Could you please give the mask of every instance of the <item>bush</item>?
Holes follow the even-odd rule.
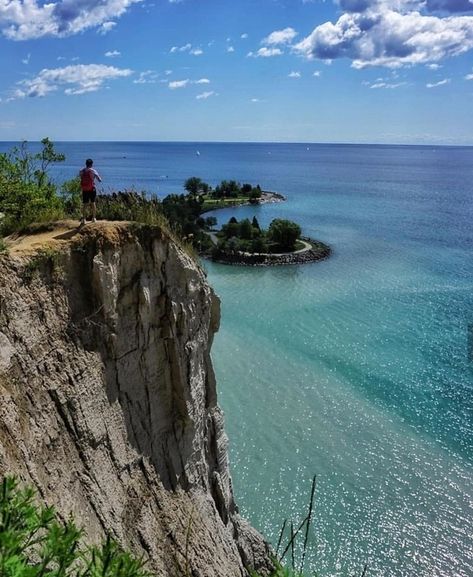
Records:
[[[83,531],[77,527],[72,519],[65,522],[59,520],[54,508],[40,506],[35,502],[32,488],[20,489],[16,480],[12,477],[4,477],[1,483],[0,506],[0,576],[5,577],[151,577],[144,569],[144,563],[123,550],[116,542],[108,538],[99,546],[86,547],[82,544]]]
[[[47,171],[50,164],[64,161],[64,155],[56,152],[53,144],[47,137],[41,141],[42,147],[41,151],[35,154],[29,152],[26,141],[8,153],[0,154],[0,211],[3,215],[0,232],[5,235],[22,228],[33,222],[42,222],[50,220],[55,220],[64,216],[64,206],[62,200],[57,196],[55,184],[50,181]]]

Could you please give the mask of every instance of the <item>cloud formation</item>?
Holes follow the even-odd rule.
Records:
[[[173,90],[186,87],[189,83],[190,82],[189,78],[184,80],[170,81],[168,85],[169,88]]]
[[[414,0],[340,0],[340,5],[345,12],[335,23],[327,22],[315,28],[312,33],[294,46],[294,51],[310,59],[316,58],[328,60],[340,58],[350,59],[354,68],[364,68],[370,66],[382,66],[393,68],[418,64],[436,63],[444,59],[464,53],[473,48],[473,16],[442,16],[422,13],[421,8],[430,5]],[[430,0],[431,10],[435,5],[443,12],[454,12],[461,3],[472,7],[467,10],[473,12],[473,4],[468,0]]]
[[[252,57],[265,57],[265,58],[269,57],[278,56],[283,54],[283,51],[279,48],[274,48],[262,47],[256,52],[249,52],[247,56]]]
[[[0,29],[4,36],[13,40],[23,40],[39,38],[45,36],[53,36],[62,37],[76,34],[90,28],[96,28],[100,33],[108,33],[116,24],[115,20],[124,14],[130,6],[143,0],[102,0],[98,2],[94,0],[59,0],[55,2],[43,2],[39,0],[0,0]]]
[[[106,80],[114,79],[131,75],[133,71],[129,69],[120,69],[115,67],[96,64],[90,64],[86,65],[81,64],[77,65],[70,65],[63,68],[49,69],[43,69],[34,79],[25,79],[18,83],[19,88],[14,92],[13,99],[28,97],[43,97],[64,87],[64,93],[68,95],[76,95],[99,90],[103,85]]]
[[[189,85],[194,84],[198,85],[209,84],[210,80],[207,78],[201,78],[197,80],[192,80],[188,79],[182,80],[171,81],[168,83],[168,87],[173,90],[175,89],[184,88]]]
[[[263,39],[261,43],[265,45],[274,46],[272,45],[290,44],[295,37],[299,34],[291,27],[288,27],[284,29],[272,32],[270,35]]]
[[[203,54],[203,50],[200,48],[193,48],[191,44],[187,42],[187,44],[180,46],[172,46],[170,50],[170,53],[182,53],[187,52],[190,54],[198,56],[199,55]]]
[[[217,94],[213,91],[206,91],[196,96],[196,99],[200,100],[202,99],[206,99]]]
[[[134,84],[155,84],[159,76],[157,73],[151,70],[147,70],[147,71],[140,72],[139,77],[134,80],[133,81]]]
[[[443,80],[433,83],[427,83],[426,86],[428,88],[433,88],[445,85],[450,83],[450,79],[443,79]]]

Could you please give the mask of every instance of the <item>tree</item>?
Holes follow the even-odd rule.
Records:
[[[297,240],[301,234],[301,229],[298,224],[288,220],[282,219],[274,219],[271,223],[268,232],[269,239],[276,243],[283,251],[293,251]]]
[[[251,252],[256,253],[267,253],[268,251],[268,247],[267,242],[263,236],[260,236],[253,239],[251,245]]]
[[[205,227],[209,229],[211,229],[217,225],[217,218],[213,216],[212,216],[205,218]]]
[[[249,194],[249,200],[251,204],[257,204],[262,195],[261,189],[258,187],[254,187],[256,188],[252,188],[251,192]]]
[[[184,186],[185,190],[190,194],[194,196],[197,196],[202,185],[203,184],[201,179],[197,177],[190,177],[185,181]]]
[[[252,224],[253,228],[258,229],[256,230],[261,231],[261,228],[257,219],[255,215],[252,220]]]
[[[0,211],[5,215],[2,221],[2,233],[6,234],[29,224],[34,221],[52,220],[63,216],[63,203],[56,193],[56,185],[49,179],[48,168],[51,163],[61,162],[65,160],[65,156],[55,151],[53,143],[47,137],[41,140],[42,147],[39,153],[31,153],[28,148],[28,144],[25,140],[20,146],[16,147],[9,153],[0,155]]]
[[[225,238],[229,239],[233,237],[238,237],[240,232],[240,224],[237,222],[232,222],[230,220],[227,224],[222,226],[221,231],[223,234]]]
[[[245,219],[240,222],[239,237],[240,238],[247,240],[251,240],[253,236],[253,227],[249,219]]]

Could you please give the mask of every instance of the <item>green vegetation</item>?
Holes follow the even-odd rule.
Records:
[[[191,177],[185,181],[184,186],[185,190],[192,196],[202,196],[204,203],[209,203],[218,200],[234,200],[238,199],[248,201],[256,201],[261,197],[262,193],[260,186],[256,185],[255,187],[248,183],[242,184],[234,180],[228,181],[224,180],[213,189],[209,184],[196,177]]]
[[[260,226],[255,216],[251,222],[248,218],[238,222],[236,218],[232,217],[227,224],[223,225],[218,235],[218,241],[216,250],[219,254],[226,253],[244,252],[253,253],[275,253],[292,252],[297,248],[296,244],[301,234],[301,228],[295,223],[289,220],[277,219],[273,220],[270,225],[268,230],[263,230]]]
[[[26,226],[32,222],[41,222],[54,220],[64,216],[64,204],[56,193],[56,188],[48,176],[48,168],[50,164],[64,161],[64,155],[56,152],[53,144],[47,137],[41,141],[42,150],[35,154],[29,152],[26,141],[8,153],[0,154],[0,211],[2,215],[0,222],[0,231],[3,236]]]
[[[30,488],[20,489],[17,482],[13,477],[4,477],[0,487],[0,576],[5,577],[150,577],[150,573],[144,570],[144,563],[123,550],[116,542],[108,537],[100,546],[86,546],[83,542],[83,531],[76,526],[73,520],[61,522],[53,507],[42,507],[35,502],[34,491]]]
[[[41,141],[41,151],[37,153],[30,152],[26,141],[8,153],[0,154],[0,251],[5,251],[6,247],[3,238],[13,232],[27,230],[32,223],[47,223],[65,218],[79,219],[82,211],[82,202],[79,176],[58,186],[51,180],[47,170],[51,164],[65,161],[65,156],[55,150],[54,145],[47,137]],[[211,187],[196,177],[191,177],[184,185],[189,194],[185,195],[171,194],[161,202],[156,198],[134,192],[121,192],[99,196],[97,200],[97,219],[132,221],[149,225],[157,225],[168,231],[185,245],[190,245],[202,252],[212,247],[211,238],[204,232],[217,223],[214,217],[202,218],[204,195],[211,193]]]
[[[184,186],[187,194],[170,194],[162,200],[132,191],[100,195],[97,199],[97,219],[102,220],[121,220],[159,226],[172,234],[175,239],[201,253],[233,254],[237,252],[262,253],[290,252],[300,247],[296,244],[300,235],[300,227],[294,223],[279,219],[272,222],[268,231],[261,230],[255,217],[252,222],[245,220],[239,223],[231,220],[220,232],[217,248],[208,232],[217,224],[215,217],[204,217],[203,213],[211,209],[245,203],[258,203],[262,194],[261,187],[232,180],[224,180],[214,188],[200,178],[193,176],[185,181]],[[54,145],[47,137],[41,141],[41,152],[33,153],[28,150],[28,144],[24,142],[9,153],[0,154],[0,253],[7,249],[2,238],[14,232],[25,230],[33,223],[47,223],[66,218],[80,219],[82,202],[79,176],[58,186],[49,177],[48,170],[51,164],[65,161],[65,156],[55,150]]]
[[[191,197],[198,199],[201,207],[201,212],[203,212],[227,206],[231,206],[243,203],[250,203],[254,204],[258,203],[262,195],[262,191],[259,185],[254,186],[247,183],[241,184],[234,180],[224,180],[214,188],[199,178],[194,176],[186,180],[184,184],[184,188]]]
[[[40,271],[47,271],[51,279],[56,281],[60,279],[63,272],[61,266],[60,252],[56,249],[49,247],[45,247],[38,250],[26,263],[21,275],[24,283],[27,284],[31,283],[34,277],[40,273]]]

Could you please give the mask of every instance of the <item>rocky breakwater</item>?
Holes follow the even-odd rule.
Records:
[[[47,247],[37,254],[31,249],[35,242],[16,241],[8,255],[0,256],[0,474],[14,474],[34,486],[45,503],[54,504],[65,519],[72,514],[93,542],[109,534],[136,553],[149,559],[148,569],[161,576],[191,575],[206,577],[244,576],[251,567],[265,572],[269,566],[267,547],[260,535],[239,516],[233,498],[222,414],[217,404],[215,381],[209,354],[213,336],[219,325],[219,303],[196,263],[159,228],[133,227],[127,224],[96,223],[79,230],[66,225],[41,237]]]

